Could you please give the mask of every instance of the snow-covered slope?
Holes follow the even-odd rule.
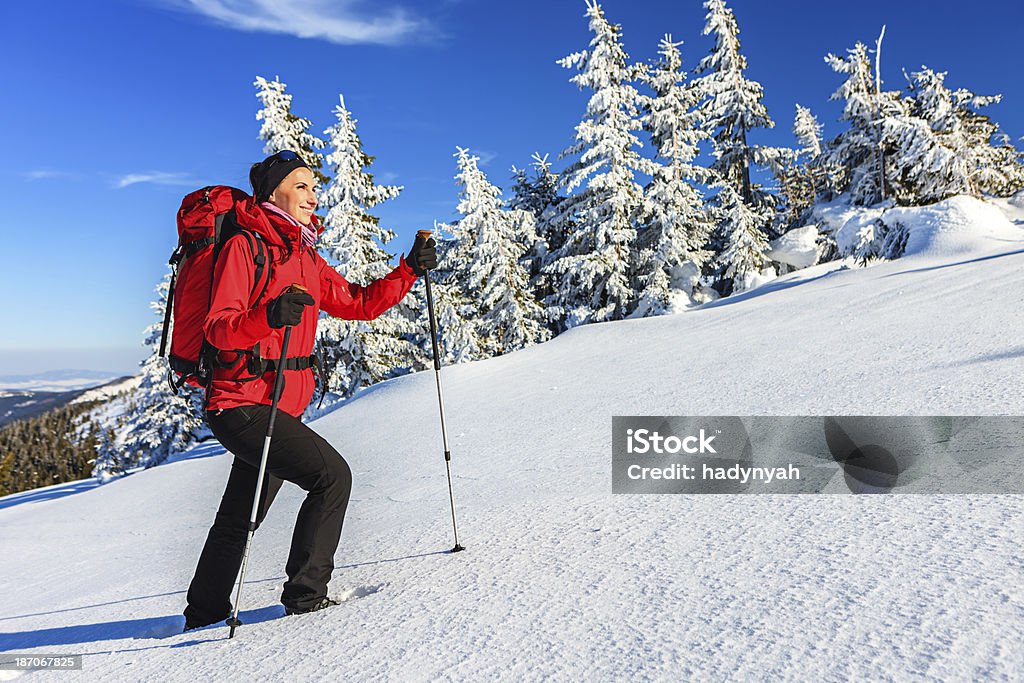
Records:
[[[1024,675],[1023,496],[611,496],[611,415],[880,414],[944,415],[1019,414],[1024,410],[1023,230],[977,235],[965,221],[956,248],[923,249],[915,256],[863,269],[835,262],[788,274],[755,290],[678,315],[581,327],[535,348],[443,371],[460,536],[467,552],[451,555],[451,524],[432,372],[385,382],[313,424],[350,459],[356,484],[331,588],[347,602],[323,613],[284,618],[278,602],[290,532],[302,492],[286,486],[257,535],[244,593],[243,627],[231,642],[224,627],[177,635],[185,591],[231,462],[215,445],[205,444],[175,461],[99,487],[86,481],[0,498],[0,651],[85,653],[81,680],[298,680],[575,679],[1020,680]]]
[[[118,395],[136,390],[140,381],[140,377],[136,375],[118,379],[98,387],[88,390],[71,403],[80,403],[98,401],[108,401]]]

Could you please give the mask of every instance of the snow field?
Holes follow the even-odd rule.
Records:
[[[986,237],[963,220],[940,247],[866,269],[838,262],[798,271],[738,296],[676,315],[587,326],[514,354],[443,370],[460,538],[467,552],[447,555],[453,541],[432,371],[381,383],[313,424],[351,463],[356,482],[331,588],[346,603],[322,613],[284,618],[278,601],[290,532],[302,492],[286,485],[256,537],[243,599],[243,626],[231,642],[224,626],[179,635],[184,593],[227,475],[230,458],[208,443],[168,464],[64,497],[71,484],[0,500],[1,651],[86,653],[79,680],[188,680],[242,676],[259,679],[512,680],[677,680],[1016,680],[1024,673],[1024,568],[1019,551],[1024,529],[1021,496],[611,496],[611,415],[875,414],[1020,414],[1024,320],[1012,314],[1021,304],[1022,235],[1003,226]]]

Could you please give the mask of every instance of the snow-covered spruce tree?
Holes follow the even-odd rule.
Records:
[[[909,80],[909,115],[919,122],[917,133],[894,161],[893,171],[913,187],[917,203],[929,203],[958,194],[968,194],[979,197],[985,194],[1011,195],[1024,185],[1024,173],[1019,152],[1000,135],[998,125],[976,110],[999,102],[1002,95],[980,96],[966,89],[951,90],[944,82],[946,74],[923,67],[920,71],[914,72]]]
[[[169,272],[156,287],[158,298],[151,305],[159,321],[146,328],[144,342],[153,352],[142,364],[141,378],[137,392],[130,402],[128,412],[124,417],[120,431],[114,439],[104,439],[99,446],[93,476],[105,478],[122,474],[127,468],[157,465],[176,453],[184,451],[207,431],[202,420],[203,392],[186,384],[178,394],[172,394],[167,379],[167,362],[159,353],[159,349],[170,278]]]
[[[636,173],[653,174],[653,164],[638,153],[641,143],[635,132],[640,129],[637,90],[631,84],[642,74],[643,66],[631,65],[621,43],[621,27],[608,22],[599,4],[594,0],[588,0],[586,13],[593,36],[589,49],[569,55],[558,62],[562,67],[578,70],[570,82],[592,91],[584,118],[576,128],[576,142],[562,153],[562,157],[578,157],[561,175],[568,197],[560,203],[555,220],[574,227],[563,246],[552,254],[552,261],[544,270],[550,275],[553,293],[544,300],[549,316],[562,329],[583,324],[623,318],[633,306],[636,294],[632,286],[630,269],[631,253],[636,236],[635,220],[643,201],[643,189],[635,180]]]
[[[325,130],[330,148],[325,160],[333,178],[319,193],[318,202],[324,213],[323,224],[325,228],[318,241],[320,251],[342,276],[354,283],[366,284],[387,274],[393,268],[388,261],[393,257],[383,248],[395,237],[394,232],[381,227],[378,218],[368,212],[380,203],[398,196],[402,187],[376,184],[369,169],[375,159],[365,153],[356,130],[356,122],[341,99],[334,112],[338,122]],[[416,301],[412,294],[372,322],[343,320],[325,315],[318,325],[318,351],[321,357],[325,384],[334,392],[347,399],[360,388],[422,366],[417,347],[410,339],[416,332]]]
[[[480,331],[479,311],[476,304],[465,295],[459,278],[464,275],[464,247],[454,235],[454,228],[446,224],[435,223],[434,236],[437,242],[438,267],[430,273],[431,284],[438,335],[439,352],[442,364],[447,365],[468,362],[487,357]],[[428,309],[424,306],[420,310],[419,325],[429,331]],[[428,335],[423,336],[423,353],[433,355]],[[426,290],[419,280],[413,290]],[[421,291],[422,300],[426,300],[425,291]]]
[[[823,152],[822,139],[822,126],[809,108],[796,104],[796,112],[794,122],[793,132],[800,146],[798,152],[800,156],[810,160],[817,159]]]
[[[657,315],[674,309],[684,294],[683,301],[688,302],[703,266],[710,256],[706,247],[715,223],[695,182],[708,183],[710,179],[707,170],[692,163],[699,153],[698,145],[709,137],[702,125],[701,115],[696,109],[699,97],[695,89],[686,84],[679,46],[667,34],[659,44],[661,58],[643,78],[655,94],[641,99],[644,127],[651,135],[659,162],[645,192],[644,219],[637,239],[635,274],[639,296],[634,316]]]
[[[723,183],[717,199],[722,214],[719,228],[723,249],[716,257],[716,264],[719,268],[723,279],[732,284],[727,289],[734,293],[741,292],[748,288],[767,263],[768,242],[762,228],[767,219],[767,209],[758,209],[751,207],[729,183]]]
[[[869,205],[890,197],[900,200],[913,193],[902,185],[901,176],[890,168],[889,158],[906,146],[919,127],[909,118],[906,103],[897,91],[881,91],[881,82],[869,51],[864,43],[858,42],[844,59],[830,53],[824,60],[837,72],[846,75],[846,80],[829,99],[843,101],[844,107],[841,119],[851,126],[828,143],[823,162],[839,171],[838,190],[848,194],[853,204]]]
[[[563,198],[559,195],[559,176],[553,172],[547,156],[535,153],[532,158],[533,175],[529,175],[525,169],[513,167],[514,188],[512,196],[508,202],[508,209],[527,211],[533,216],[537,238],[525,256],[526,267],[530,277],[531,288],[537,300],[541,302],[553,293],[549,274],[542,269],[551,261],[552,253],[562,248],[571,230],[559,218],[559,205]],[[549,319],[547,323],[552,332],[558,332]]]
[[[256,115],[256,119],[263,122],[258,137],[265,141],[264,154],[271,155],[283,150],[294,150],[313,171],[316,178],[323,184],[327,179],[322,171],[323,159],[318,151],[324,147],[325,141],[310,133],[311,121],[293,114],[291,110],[292,96],[284,91],[287,86],[276,77],[273,82],[258,76],[253,84],[258,88],[257,96],[263,106]]]
[[[872,63],[866,45],[859,41],[844,59],[830,53],[825,60],[837,73],[846,74],[847,80],[831,95],[830,100],[843,100],[844,106],[841,119],[851,126],[829,142],[826,156],[829,162],[842,170],[839,191],[848,191],[855,204],[870,204],[879,200],[882,193],[881,165],[879,161],[880,114],[872,80]]]
[[[775,155],[770,166],[779,186],[779,202],[775,218],[777,222],[776,231],[781,234],[794,227],[800,227],[803,217],[820,195],[827,196],[831,188],[829,171],[822,159],[821,125],[809,109],[797,103],[793,132],[798,142],[799,148]]]
[[[759,188],[752,185],[750,169],[757,159],[757,149],[748,143],[748,135],[752,130],[773,128],[774,124],[762,102],[763,90],[761,84],[746,78],[747,60],[740,52],[739,29],[734,13],[728,8],[723,0],[706,0],[704,7],[708,10],[704,34],[714,34],[715,44],[710,54],[703,58],[697,67],[696,74],[703,74],[692,83],[704,100],[701,107],[708,129],[713,132],[715,160],[711,168],[735,189],[748,204],[762,206],[770,200]]]
[[[533,215],[538,236],[549,249],[556,250],[562,247],[566,239],[565,228],[553,219],[563,198],[559,195],[559,176],[552,171],[548,156],[534,153],[532,157],[532,176],[524,169],[513,167],[513,176],[515,180],[512,196],[508,202],[508,209],[528,211]]]
[[[457,210],[461,217],[451,228],[456,244],[448,283],[460,286],[463,295],[475,305],[478,332],[483,352],[488,356],[499,355],[546,340],[551,335],[542,322],[543,312],[530,287],[528,273],[522,262],[537,238],[532,214],[521,210],[509,211],[504,209],[499,189],[490,183],[478,166],[478,157],[470,155],[467,149],[457,147],[458,172],[456,179],[462,189]]]

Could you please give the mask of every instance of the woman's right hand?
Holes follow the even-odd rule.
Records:
[[[300,323],[304,307],[314,304],[314,299],[309,293],[298,291],[286,291],[271,302],[267,308],[267,314],[269,325],[273,328],[279,328],[287,326],[294,326]]]
[[[428,270],[434,269],[438,266],[436,251],[436,242],[428,233],[425,235],[420,232],[417,236],[412,247],[409,251],[406,257],[406,262],[418,277],[423,277]]]

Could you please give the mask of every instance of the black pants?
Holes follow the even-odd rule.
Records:
[[[257,517],[258,528],[284,480],[295,483],[308,493],[297,516],[286,566],[287,579],[280,599],[286,607],[302,610],[310,608],[326,595],[352,485],[351,471],[345,460],[329,443],[296,418],[278,410]],[[206,413],[208,422],[219,442],[235,456],[221,503],[203,549],[187,595],[188,605],[184,612],[188,623],[202,625],[226,619],[231,613],[231,594],[241,565],[270,412],[270,406],[253,405]]]

